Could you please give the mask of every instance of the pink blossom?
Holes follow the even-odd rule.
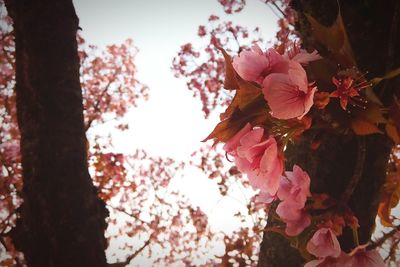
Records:
[[[305,50],[300,48],[301,43],[298,41],[296,41],[292,43],[292,44],[286,52],[285,55],[289,60],[292,60],[297,62],[303,65],[307,65],[309,62],[321,59],[322,58],[315,49],[313,52],[309,53]]]
[[[288,213],[282,212],[283,210],[282,208],[278,214],[278,209],[277,210],[278,215],[282,218],[282,220],[286,223],[286,227],[285,232],[288,236],[296,236],[298,235],[306,229],[311,223],[311,218],[309,214],[303,209],[302,210],[298,210],[294,213]],[[287,217],[284,217],[287,215],[295,215],[293,220]],[[296,215],[297,212],[297,217]]]
[[[258,45],[254,45],[250,51],[242,51],[239,56],[234,58],[232,64],[234,68],[241,78],[245,79],[245,80],[257,82],[261,84],[264,78],[270,67],[270,63],[268,58],[262,51]]]
[[[307,251],[319,258],[329,257],[337,257],[340,255],[341,251],[340,245],[333,231],[329,228],[321,228],[315,232],[313,236],[308,242],[306,247]]]
[[[256,201],[259,202],[267,204],[270,204],[277,198],[276,195],[272,195],[267,192],[260,192],[260,193],[258,196],[257,194]]]
[[[283,201],[280,203],[289,206],[296,207],[297,209],[301,209],[304,207],[307,197],[311,196],[310,189],[309,190],[310,184],[310,179],[309,175],[298,166],[294,164],[292,172],[285,172],[286,178],[281,179],[280,186],[277,194],[279,199]]]
[[[246,134],[251,131],[252,128],[250,123],[248,123],[237,133],[227,142],[225,144],[223,148],[226,152],[234,156],[236,155],[236,150],[237,148],[240,144],[240,139]]]
[[[286,224],[286,228],[285,232],[290,236],[294,236],[297,235],[310,225],[311,221],[310,217],[304,209],[305,204],[308,196],[312,196],[309,189],[310,185],[310,176],[298,166],[294,165],[292,172],[285,172],[286,177],[281,177],[280,184],[277,194],[278,198],[283,201],[278,206],[276,212]]]
[[[377,250],[368,250],[366,249],[368,244],[367,244],[356,247],[349,255],[350,257],[347,262],[346,267],[384,267],[385,265],[383,260],[381,256]]]
[[[315,49],[313,52],[309,53],[308,52],[304,50],[299,50],[301,51],[290,60],[292,60],[297,62],[303,65],[307,65],[309,62],[321,59],[322,58]]]
[[[271,110],[271,115],[279,119],[290,119],[296,117],[300,119],[308,112],[313,104],[313,98],[317,88],[308,86],[307,75],[300,63],[293,61],[283,61],[276,64],[271,68],[278,73],[269,74],[263,81],[263,90],[264,96]]]
[[[306,263],[304,266],[305,267],[342,267],[346,266],[348,259],[348,255],[345,253],[341,252],[340,256],[336,258],[332,257],[327,257],[320,259],[316,259]]]
[[[278,189],[283,168],[283,164],[275,138],[271,136],[265,139],[263,128],[255,128],[250,130],[251,126],[249,123],[224,145],[224,150],[226,151],[231,155],[235,157],[235,162],[240,172],[247,173],[250,182],[252,186],[264,192],[267,192],[272,195],[275,195]]]

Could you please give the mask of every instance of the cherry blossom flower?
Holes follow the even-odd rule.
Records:
[[[335,258],[336,257],[327,257],[319,259],[316,259],[306,263],[304,266],[305,267],[341,267],[346,266],[348,259],[348,255],[345,253],[341,252],[340,256]]]
[[[347,262],[346,267],[384,267],[385,265],[383,260],[381,256],[377,250],[367,250],[368,243],[364,245],[361,245],[355,248],[349,255],[350,256]]]
[[[288,48],[284,56],[290,60],[296,61],[297,62],[303,65],[307,65],[309,62],[317,60],[322,59],[322,58],[315,49],[312,53],[308,53],[305,49],[301,49],[301,42],[297,41],[294,41]]]
[[[255,128],[251,129],[251,125],[249,123],[225,144],[224,149],[229,154],[235,157],[235,163],[240,171],[247,174],[251,185],[255,188],[259,189],[272,195],[275,195],[278,189],[283,168],[282,158],[279,153],[277,143],[274,137],[270,135],[266,140],[265,137],[263,128]]]
[[[296,118],[301,119],[309,111],[313,104],[313,98],[317,88],[308,86],[307,75],[300,63],[293,61],[283,61],[273,65],[273,70],[279,72],[270,74],[263,80],[263,90],[264,96],[271,110],[271,115],[279,119],[287,119]]]
[[[251,131],[252,127],[250,123],[248,123],[238,132],[227,142],[225,144],[223,148],[225,151],[233,156],[236,156],[236,150],[237,148],[240,144],[240,139],[246,134]]]
[[[310,185],[310,176],[298,166],[294,165],[292,172],[285,172],[286,177],[281,177],[279,189],[277,193],[278,198],[283,201],[278,206],[276,210],[277,213],[286,224],[286,235],[293,236],[297,235],[310,225],[311,219],[307,212],[304,209],[305,204],[308,196],[312,196],[309,189]]]
[[[276,201],[277,197],[276,195],[272,195],[267,192],[260,192],[260,193],[256,198],[256,202],[262,202],[260,203],[271,204],[275,199]]]
[[[286,212],[285,208],[286,208],[290,209],[291,207],[280,206],[280,209],[278,205],[279,211],[277,208],[276,212],[286,224],[285,233],[289,236],[296,236],[298,235],[306,229],[311,223],[311,218],[309,214],[303,209],[299,210],[297,210],[294,212]]]
[[[313,236],[308,242],[306,248],[308,252],[314,255],[319,258],[332,257],[339,257],[341,250],[339,242],[336,237],[333,231],[329,228],[321,228],[315,232]]]
[[[285,171],[286,179],[281,179],[280,187],[278,193],[278,199],[282,200],[281,204],[290,203],[289,206],[297,207],[297,209],[301,209],[304,207],[307,197],[312,196],[309,189],[310,185],[310,179],[309,175],[298,166],[294,164],[292,172]]]
[[[265,76],[268,72],[270,67],[270,62],[266,54],[264,54],[258,45],[254,45],[249,51],[242,51],[239,56],[234,58],[232,64],[234,68],[241,78],[245,79],[245,80],[257,82],[261,84]]]

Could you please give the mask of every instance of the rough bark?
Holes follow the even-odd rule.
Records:
[[[358,218],[360,225],[359,233],[361,244],[368,241],[374,229],[380,191],[385,179],[388,159],[392,144],[386,136],[378,134],[363,137],[347,135],[340,135],[327,132],[323,134],[321,145],[316,151],[310,151],[310,145],[315,133],[307,132],[298,144],[290,146],[285,154],[287,158],[287,168],[291,169],[295,162],[309,173],[312,180],[311,192],[326,192],[338,200],[348,186],[350,180],[357,170],[356,166],[361,156],[365,157],[361,166],[360,179],[349,201],[350,206]],[[358,66],[361,71],[368,71],[368,78],[381,76],[388,71],[400,66],[400,50],[394,48],[400,47],[400,29],[399,24],[400,6],[399,1],[393,0],[384,1],[360,0],[353,1],[340,1],[341,11],[356,58]],[[287,240],[277,233],[265,232],[260,251],[259,267],[302,266],[304,261],[296,249],[292,248]],[[297,0],[292,3],[299,15],[298,29],[303,42],[307,46],[312,42],[309,25],[303,14],[308,13],[325,25],[330,25],[336,18],[339,3],[335,0],[325,1],[311,0],[307,1]],[[376,91],[386,105],[392,101],[394,94],[398,94],[400,86],[400,80],[396,79],[382,83]],[[349,251],[354,246],[350,231],[345,231],[340,240],[343,251]],[[274,221],[269,219],[267,226],[273,225]]]
[[[106,227],[105,218],[107,214],[104,203],[98,199],[88,171],[85,133],[84,129],[82,97],[79,76],[79,61],[77,50],[76,34],[78,27],[78,20],[71,0],[8,0],[5,5],[13,20],[16,39],[16,86],[18,123],[21,134],[21,148],[24,185],[22,195],[24,201],[20,209],[20,216],[11,234],[16,247],[23,252],[28,265],[33,267],[62,266],[68,267],[90,266],[97,267],[106,266],[104,231]]]

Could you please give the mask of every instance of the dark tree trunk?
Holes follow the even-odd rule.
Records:
[[[28,266],[36,267],[59,266],[69,267],[90,266],[97,267],[106,266],[105,251],[106,244],[104,236],[106,211],[104,203],[98,199],[88,171],[85,133],[84,129],[82,97],[79,76],[79,61],[77,50],[76,34],[78,27],[78,20],[71,0],[7,0],[6,5],[9,13],[13,20],[16,39],[16,87],[18,123],[21,134],[21,147],[24,185],[22,195],[24,202],[20,209],[20,217],[11,235],[17,248],[24,253]]]
[[[378,134],[363,137],[325,133],[322,138],[320,147],[315,151],[310,151],[310,146],[314,133],[308,131],[299,143],[288,148],[286,154],[288,170],[296,163],[309,173],[312,180],[311,192],[326,192],[338,200],[348,186],[348,182],[357,170],[357,163],[361,157],[365,157],[361,170],[361,178],[350,199],[349,204],[359,220],[360,227],[359,231],[360,243],[366,243],[369,239],[374,228],[378,205],[380,190],[385,180],[388,158],[393,144],[386,136]],[[400,1],[396,0],[379,1],[367,0],[356,0],[352,1],[341,1],[341,11],[359,69],[364,72],[369,71],[368,78],[382,76],[388,71],[400,66]],[[263,237],[260,252],[259,267],[292,267],[302,266],[304,261],[296,249],[292,248],[287,240],[279,234],[266,232]],[[305,46],[311,44],[310,27],[303,14],[310,14],[323,24],[328,25],[332,24],[336,18],[338,8],[336,0],[323,1],[317,0],[295,0],[292,4],[299,14],[298,30]],[[376,89],[378,94],[386,105],[392,101],[393,96],[400,87],[399,78],[382,84]],[[348,229],[339,239],[343,250],[348,251],[354,247],[350,232]],[[274,221],[269,219],[268,226],[274,225]]]

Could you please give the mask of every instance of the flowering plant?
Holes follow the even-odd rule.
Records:
[[[278,219],[278,223],[268,229],[283,234],[308,262],[305,266],[383,266],[383,261],[373,244],[360,245],[358,238],[358,220],[348,204],[350,198],[361,175],[356,171],[340,197],[330,195],[312,190],[312,178],[300,163],[289,162],[285,159],[287,146],[296,143],[307,132],[330,131],[344,136],[348,135],[359,137],[359,154],[355,166],[365,158],[365,145],[364,136],[377,133],[389,136],[397,144],[399,140],[398,126],[390,113],[385,115],[383,105],[374,94],[372,88],[382,80],[394,77],[398,74],[398,70],[393,71],[383,77],[369,80],[358,70],[340,14],[332,27],[322,26],[309,15],[308,20],[312,27],[315,39],[329,52],[323,57],[315,50],[309,52],[302,48],[300,42],[290,41],[279,46],[263,51],[257,44],[232,59],[223,48],[218,48],[224,54],[226,75],[224,85],[226,89],[235,91],[235,96],[225,112],[220,115],[221,121],[205,140],[213,139],[217,142],[223,142],[227,157],[234,162],[238,170],[247,175],[251,185],[260,192],[258,199],[264,202],[270,209],[270,216]],[[355,245],[350,253],[343,252],[337,237],[342,236],[344,229],[352,231]],[[316,138],[310,145],[310,150],[317,150],[321,142]],[[293,171],[283,171],[285,165]]]

